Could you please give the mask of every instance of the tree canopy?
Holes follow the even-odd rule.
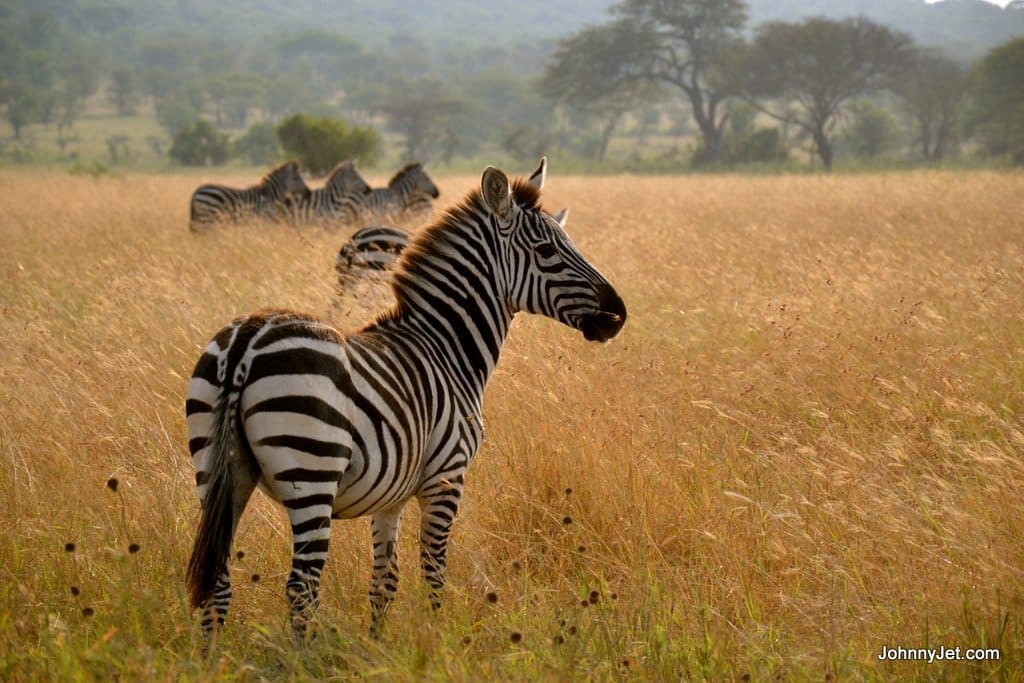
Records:
[[[859,96],[889,86],[911,63],[913,42],[908,35],[860,17],[838,21],[822,18],[812,18],[797,23],[769,22],[758,28],[747,59],[745,91],[751,100],[776,119],[802,128],[813,140],[815,149],[826,169],[831,169],[833,161],[832,134],[843,107]]]

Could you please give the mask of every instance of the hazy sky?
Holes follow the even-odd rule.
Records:
[[[1012,0],[985,0],[988,2],[1004,7]],[[933,3],[941,0],[926,0],[926,2]]]

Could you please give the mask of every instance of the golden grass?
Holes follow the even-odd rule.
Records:
[[[192,365],[211,334],[233,316],[264,305],[287,305],[327,316],[349,329],[372,314],[360,301],[334,304],[332,260],[345,235],[262,225],[236,226],[194,236],[187,231],[187,201],[196,178],[152,175],[97,179],[0,170],[0,604],[0,679],[107,679],[116,672],[133,679],[677,679],[1017,679],[1024,674],[1024,514],[1024,175],[926,172],[849,177],[560,178],[555,167],[544,202],[551,209],[571,206],[570,234],[616,285],[630,308],[625,331],[609,345],[593,345],[553,322],[524,316],[516,323],[485,401],[487,440],[470,472],[451,548],[445,608],[433,616],[416,573],[415,506],[410,507],[401,541],[402,585],[380,644],[368,639],[369,530],[366,521],[335,523],[323,597],[323,636],[305,651],[290,647],[283,587],[291,550],[282,513],[257,494],[241,523],[232,612],[213,660],[200,659],[198,629],[185,604],[183,572],[198,515],[183,416],[183,396]],[[1000,648],[999,662],[879,663],[882,646]],[[443,201],[453,201],[479,180],[474,176],[440,180]]]

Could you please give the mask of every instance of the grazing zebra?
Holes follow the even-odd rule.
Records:
[[[429,215],[433,204],[432,200],[439,196],[439,190],[424,170],[420,162],[408,164],[396,173],[385,188],[376,188],[362,196],[350,196],[343,210],[345,221],[349,223],[363,223],[373,220],[406,217],[413,219]]]
[[[388,272],[392,270],[400,254],[408,244],[411,237],[410,233],[398,227],[383,226],[369,226],[356,231],[340,249],[336,261],[336,270],[339,280],[339,291],[344,291],[349,283],[366,277]],[[568,215],[568,207],[551,216],[561,227],[565,227]]]
[[[372,634],[379,634],[385,612],[397,591],[396,540],[401,512],[412,497],[420,501],[420,565],[435,608],[440,606],[449,536],[461,497],[466,469],[482,442],[482,398],[516,311],[539,313],[579,330],[587,340],[605,341],[617,335],[626,320],[626,306],[607,280],[584,258],[562,228],[538,203],[547,165],[544,158],[530,179],[511,182],[501,170],[487,166],[479,188],[432,226],[415,234],[392,279],[396,305],[362,330],[345,336],[327,323],[290,311],[264,310],[239,318],[216,334],[199,359],[187,390],[186,415],[202,513],[186,575],[191,605],[201,609],[206,636],[224,622],[231,594],[227,562],[240,515],[256,485],[286,508],[293,532],[293,560],[286,586],[294,638],[302,642],[318,605],[320,578],[328,552],[331,520],[371,515],[373,564],[370,593]]]
[[[391,270],[401,252],[408,246],[411,236],[409,232],[393,226],[368,226],[355,232],[339,251],[336,262],[336,268],[339,278],[339,288],[349,281],[358,279],[367,274],[385,272]]]
[[[329,175],[323,187],[312,190],[308,196],[294,196],[286,198],[281,204],[281,212],[286,219],[293,223],[306,223],[321,222],[333,224],[341,218],[347,197],[360,197],[370,192],[371,188],[358,171],[354,160],[347,160],[336,165]]]
[[[256,185],[243,190],[214,184],[204,184],[193,192],[190,202],[190,227],[194,232],[200,224],[208,224],[226,220],[238,220],[248,217],[271,217],[276,213],[278,203],[293,195],[307,197],[311,192],[301,176],[298,161],[287,161],[275,167]]]

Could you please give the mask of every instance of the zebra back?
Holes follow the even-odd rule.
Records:
[[[325,227],[335,227],[340,224],[348,223],[354,211],[346,208],[354,205],[355,199],[370,192],[370,186],[356,169],[354,160],[347,160],[336,165],[328,177],[323,187],[312,190],[307,197],[291,196],[278,203],[278,217],[292,224],[319,224]]]
[[[439,190],[423,169],[422,163],[417,162],[406,165],[393,176],[385,188],[376,188],[364,196],[347,196],[348,203],[344,208],[347,220],[354,222],[418,220],[430,215],[433,208],[433,200],[439,196]]]
[[[291,197],[308,197],[310,190],[302,178],[298,162],[292,160],[281,163],[269,172],[255,185],[242,189],[216,184],[203,184],[193,192],[190,202],[190,228],[194,231],[198,226],[223,221],[236,221],[251,217],[273,217],[280,202]]]

